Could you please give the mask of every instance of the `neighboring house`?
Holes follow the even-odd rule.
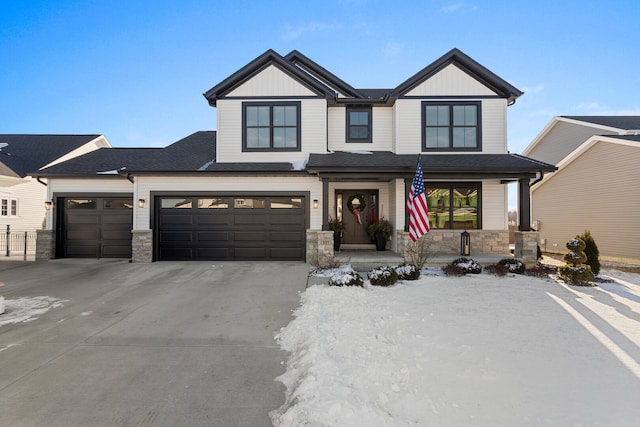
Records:
[[[638,220],[640,205],[640,116],[561,116],[554,118],[524,151],[524,155],[558,166],[558,171],[547,176],[532,187],[532,219],[539,232],[541,247],[552,252],[566,252],[566,241],[589,229],[599,249],[601,259],[615,261],[640,262],[640,224]]]
[[[39,172],[50,180],[49,197],[56,199],[56,214],[49,217],[47,227],[50,231],[39,236],[41,258],[79,256],[104,257],[132,254],[133,261],[211,259],[279,259],[312,261],[333,255],[332,234],[328,229],[329,218],[343,219],[347,228],[343,242],[346,248],[369,248],[372,244],[365,230],[374,218],[390,219],[395,229],[388,249],[401,252],[408,240],[408,217],[405,204],[420,153],[431,212],[431,238],[436,253],[459,254],[461,232],[466,229],[472,234],[472,252],[508,254],[507,183],[519,182],[523,239],[531,239],[529,231],[529,182],[556,167],[507,152],[506,109],[523,93],[455,48],[396,87],[389,89],[356,89],[296,50],[283,57],[270,49],[203,94],[217,112],[217,132],[198,132],[162,149],[103,149]],[[359,209],[360,220],[349,210]],[[123,232],[130,226],[133,236]]]
[[[40,169],[57,164],[101,147],[110,147],[108,142],[102,135],[44,135],[0,134],[0,232],[5,232],[8,224],[12,231],[34,231],[38,229],[42,229],[45,218],[45,201],[49,200],[47,197],[46,178],[39,183],[34,176]]]

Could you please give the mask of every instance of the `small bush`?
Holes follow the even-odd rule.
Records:
[[[594,275],[589,265],[583,264],[577,265],[575,266],[567,264],[558,268],[558,273],[561,278],[570,283],[574,285],[578,285],[583,286],[588,285],[594,279]]]
[[[446,276],[464,276],[465,274],[465,269],[459,266],[451,264],[442,267],[442,270]]]
[[[501,277],[505,276],[509,271],[509,270],[505,265],[499,264],[493,264],[485,267],[485,271],[491,274]]]
[[[599,250],[589,230],[585,230],[583,234],[576,237],[585,242],[585,247],[584,252],[587,257],[585,264],[589,265],[594,275],[598,275],[601,267],[599,259]]]
[[[515,258],[505,258],[500,260],[498,264],[503,266],[507,268],[509,272],[519,274],[523,274],[526,268],[524,264],[519,260]]]
[[[543,258],[543,254],[539,245],[537,245],[537,249],[536,258],[537,260],[541,260]]]
[[[415,265],[405,263],[401,265],[395,266],[394,268],[398,276],[398,280],[417,280],[420,276],[420,269]]]
[[[394,284],[398,281],[398,275],[394,269],[390,267],[386,266],[381,266],[374,269],[368,273],[368,277],[371,284],[375,286],[390,286]]]
[[[465,274],[478,274],[482,272],[482,267],[476,262],[472,259],[462,257],[453,261],[452,264],[460,267],[464,270]]]
[[[337,274],[331,277],[328,284],[331,286],[358,286],[362,287],[365,283],[358,273],[352,271],[350,272]]]

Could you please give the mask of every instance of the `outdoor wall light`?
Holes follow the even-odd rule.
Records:
[[[319,201],[316,199],[314,199],[313,202],[313,207],[314,209],[318,209],[319,205]]]
[[[140,208],[144,208],[146,204],[146,203],[145,199],[139,199],[138,202],[138,207]]]
[[[464,256],[469,256],[470,254],[470,245],[471,247],[470,238],[470,234],[469,232],[465,230],[461,235],[461,243],[460,254]]]
[[[46,201],[44,202],[45,206],[46,211],[47,210],[51,210],[55,207],[55,203],[52,201]]]

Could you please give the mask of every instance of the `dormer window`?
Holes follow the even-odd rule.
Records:
[[[300,102],[244,102],[243,107],[243,151],[300,151]]]
[[[346,110],[346,128],[347,130],[346,141],[352,143],[368,143],[372,142],[371,136],[372,120],[371,121],[372,113],[372,108],[369,106],[349,106]]]
[[[481,149],[481,137],[480,102],[465,101],[455,102],[430,102],[424,101],[422,105],[423,141],[422,147],[423,151],[477,151]]]

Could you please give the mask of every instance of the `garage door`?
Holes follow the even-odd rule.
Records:
[[[157,216],[157,259],[162,260],[305,260],[306,225],[305,196],[295,196],[213,197],[160,197],[156,198]]]
[[[133,226],[132,203],[132,198],[121,197],[105,198],[81,197],[83,198],[63,198],[63,224],[61,248],[63,257],[78,258],[130,258],[132,237],[131,232]]]

